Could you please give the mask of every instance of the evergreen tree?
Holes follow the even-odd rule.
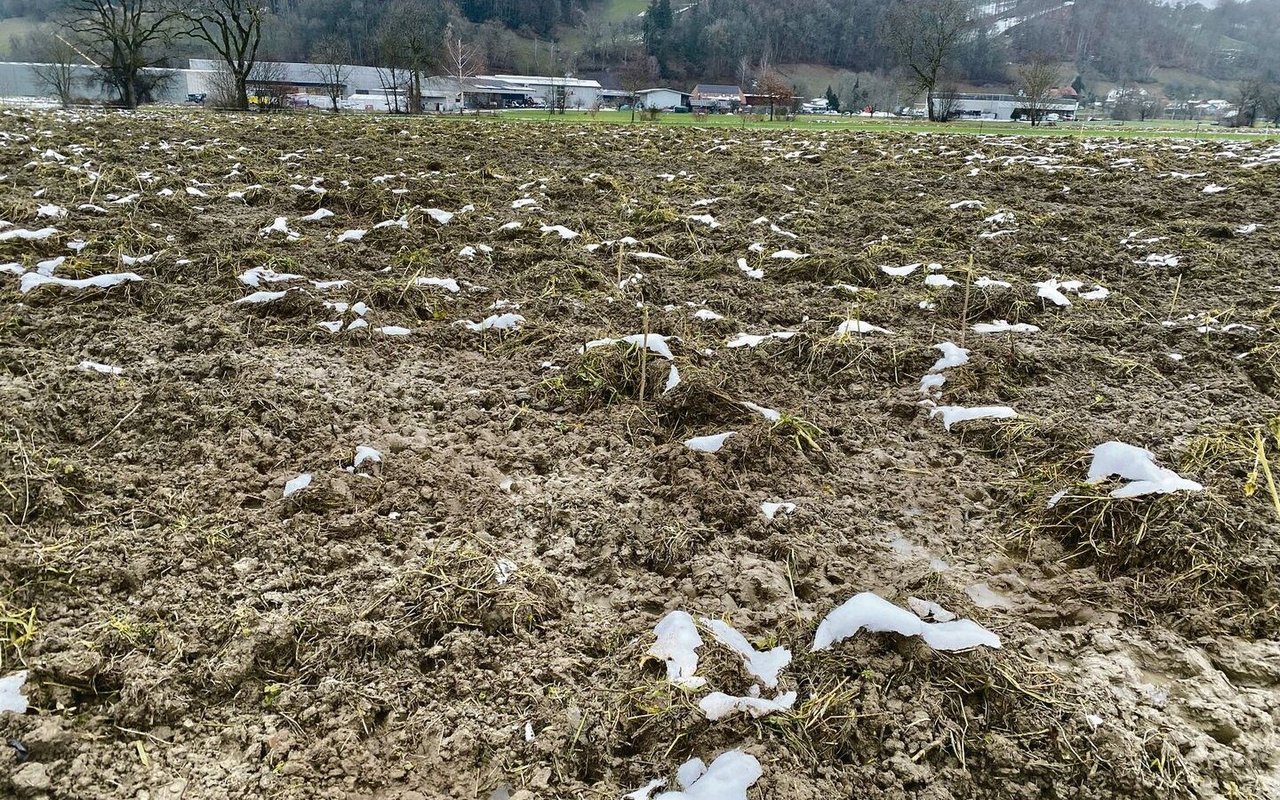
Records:
[[[674,15],[671,7],[670,0],[651,0],[645,15],[643,26],[643,36],[646,50],[650,55],[661,56],[669,32],[673,25]]]
[[[1072,89],[1075,90],[1079,97],[1083,98],[1085,94],[1085,84],[1081,75],[1077,74],[1071,85]]]
[[[840,101],[838,96],[829,85],[826,90],[825,96],[828,102],[829,109],[838,113],[840,109]]]

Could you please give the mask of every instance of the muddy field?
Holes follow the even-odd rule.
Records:
[[[675,793],[682,763],[730,755],[680,798],[743,798],[710,784],[726,773],[756,798],[1278,798],[1280,787],[1280,403],[1280,147],[1271,141],[1166,141],[751,131],[187,114],[6,113],[0,116],[0,677],[30,702],[25,714],[0,712],[0,796],[69,798],[617,798],[660,780]],[[863,591],[933,617],[923,631],[953,615],[978,623],[1002,645],[943,651],[926,635],[862,631],[815,651],[815,632],[829,612]],[[689,612],[700,636],[695,680],[670,680],[653,629],[671,611]],[[1140,494],[1127,476],[1087,480],[1109,441],[1152,451],[1140,469],[1162,492]],[[791,651],[773,687],[714,632],[725,621],[761,651]],[[709,693],[778,702],[772,713],[707,719]]]

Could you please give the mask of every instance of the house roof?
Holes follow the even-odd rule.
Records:
[[[742,90],[737,86],[731,85],[697,84],[693,90],[693,94],[704,95],[724,95],[738,97],[742,97]]]
[[[477,76],[479,78],[496,80],[509,83],[517,83],[527,85],[550,85],[563,86],[569,88],[592,88],[597,89],[602,88],[600,83],[595,80],[590,80],[550,76],[515,75],[507,74],[497,74],[493,75]]]
[[[647,94],[659,92],[669,92],[684,95],[689,93],[674,89],[663,87],[658,87],[656,88],[651,88],[638,91],[636,94]]]

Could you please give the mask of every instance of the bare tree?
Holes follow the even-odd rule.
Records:
[[[386,103],[389,111],[394,114],[399,114],[407,111],[402,101],[405,94],[406,81],[403,71],[397,65],[388,63],[388,66],[377,68],[377,72]]]
[[[1050,98],[1050,90],[1057,85],[1060,77],[1057,67],[1044,58],[1037,58],[1017,68],[1018,84],[1021,106],[1026,112],[1033,126],[1039,125],[1045,117]]]
[[[736,68],[736,76],[738,81],[738,85],[743,88],[749,88],[751,83],[752,71],[751,61],[746,54],[740,56]]]
[[[959,101],[958,87],[954,84],[948,84],[939,88],[935,91],[931,106],[936,106],[936,110],[932,111],[931,119],[935,121],[949,121],[957,112]]]
[[[641,56],[635,58],[627,64],[622,71],[620,81],[622,88],[628,93],[628,101],[631,107],[631,122],[635,122],[636,110],[636,105],[639,101],[639,91],[644,88],[654,77],[648,58]]]
[[[269,11],[260,0],[177,0],[182,17],[189,25],[189,34],[210,46],[218,55],[231,79],[232,94],[229,106],[245,110],[249,105],[248,85],[256,65],[258,48],[261,42],[263,21]]]
[[[350,77],[350,68],[346,63],[350,57],[348,47],[344,41],[335,37],[322,38],[313,48],[310,57],[313,72],[324,89],[331,103],[331,110],[336,114],[340,109],[340,101]]]
[[[910,71],[913,91],[926,93],[928,114],[931,121],[943,121],[947,119],[935,110],[935,97],[944,68],[972,26],[964,0],[897,0],[897,4],[889,13],[886,19],[884,35],[896,57]]]
[[[36,61],[31,67],[36,76],[57,98],[64,108],[71,105],[73,98],[72,92],[75,81],[75,67],[82,61],[76,49],[72,44],[51,29],[43,29],[30,35],[29,47]]]
[[[161,0],[65,0],[69,28],[82,43],[86,53],[101,69],[104,83],[118,94],[121,104],[128,108],[136,108],[166,77],[163,73],[149,70],[162,62],[162,51],[176,33],[180,16],[176,9]]]
[[[465,81],[479,72],[483,67],[482,52],[474,45],[465,43],[461,37],[454,32],[451,25],[446,31],[447,71],[449,76],[456,86],[459,115],[464,114],[465,100]]]
[[[766,69],[757,80],[757,91],[768,99],[770,112],[770,121],[774,120],[776,106],[783,106],[789,110],[792,104],[794,93],[792,88],[779,73],[771,69]]]
[[[381,34],[381,56],[387,66],[403,73],[409,114],[422,112],[422,84],[432,66],[440,62],[440,43],[449,20],[441,4],[424,0],[396,0],[384,15]]]

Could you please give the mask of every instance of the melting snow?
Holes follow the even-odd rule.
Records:
[[[458,283],[452,278],[420,277],[415,280],[415,284],[421,286],[429,286],[442,289],[452,293],[456,293],[460,291]]]
[[[1010,323],[1006,320],[996,320],[990,323],[977,323],[972,326],[972,330],[976,333],[982,334],[999,333],[1036,333],[1040,330],[1037,326],[1025,323]]]
[[[578,233],[567,228],[561,225],[556,225],[550,226],[544,225],[540,227],[540,231],[545,235],[549,233],[555,233],[559,235],[562,240],[569,240],[578,237]]]
[[[282,496],[286,498],[309,487],[312,481],[312,475],[309,473],[302,473],[296,477],[287,481],[285,484]]]
[[[368,231],[363,229],[350,229],[339,235],[336,241],[340,243],[345,242],[357,242],[361,241]]]
[[[1118,476],[1130,482],[1113,490],[1109,495],[1116,498],[1135,497],[1150,494],[1169,493],[1179,491],[1202,491],[1204,487],[1199,483],[1183,478],[1173,471],[1155,464],[1153,452],[1116,441],[1110,441],[1092,448],[1093,459],[1087,477],[1088,483],[1099,483],[1111,476]]]
[[[736,431],[730,431],[724,433],[691,438],[682,442],[685,446],[693,450],[701,452],[713,453],[717,452],[721,449],[728,438],[736,435]]]
[[[760,406],[754,403],[747,401],[740,401],[741,405],[753,412],[759,414],[767,420],[771,422],[776,422],[781,419],[781,414],[777,410]]]
[[[506,314],[490,316],[478,323],[465,320],[461,322],[469,329],[477,332],[491,329],[502,330],[513,330],[526,321],[524,317],[518,314],[508,313]]]
[[[57,234],[58,230],[54,227],[46,227],[35,231],[24,229],[14,229],[0,232],[0,242],[7,241],[14,239],[31,240],[41,240]]]
[[[87,360],[83,360],[78,365],[78,369],[112,375],[120,375],[124,372],[123,368]]]
[[[761,507],[762,513],[768,521],[773,521],[779,512],[789,515],[793,513],[797,507],[795,503],[787,502],[762,502]]]
[[[639,347],[642,346],[659,356],[668,360],[673,360],[673,355],[670,350],[664,335],[649,333],[651,334],[633,334],[618,338],[601,339],[588,342],[578,352],[584,352],[589,349],[623,343]]]
[[[712,633],[716,640],[738,653],[743,659],[747,671],[758,678],[765,687],[772,688],[777,687],[778,673],[791,663],[791,651],[784,647],[777,647],[765,652],[757,651],[743,635],[732,626],[721,620],[703,617],[701,621]]]
[[[781,331],[762,335],[756,335],[743,332],[737,334],[726,341],[726,348],[738,348],[744,346],[754,348],[767,339],[774,338],[782,340],[788,339],[796,335],[796,331]]]
[[[853,334],[863,334],[878,333],[889,334],[892,332],[882,327],[873,325],[861,320],[846,320],[839,325],[835,335],[842,336]]]
[[[263,291],[258,291],[234,301],[235,304],[261,304],[275,301],[285,296],[288,290],[278,291],[279,292]]]
[[[786,711],[793,707],[797,696],[795,691],[780,693],[773,701],[766,698],[745,696],[733,696],[720,692],[712,692],[699,701],[699,706],[708,720],[716,721],[737,711],[749,714],[753,718],[758,718],[777,711]]]
[[[258,287],[263,282],[271,283],[288,281],[300,279],[304,276],[287,273],[278,273],[268,267],[256,267],[246,271],[239,276],[241,282],[252,287]]]
[[[300,234],[290,229],[288,225],[286,217],[281,216],[276,218],[272,224],[264,227],[259,230],[259,235],[265,237],[269,236],[274,233],[279,233],[285,235],[288,240],[296,240],[301,238]]]
[[[109,288],[125,282],[141,282],[144,278],[132,272],[107,274],[80,279],[68,279],[55,276],[47,276],[36,273],[27,273],[21,277],[20,286],[20,292],[24,294],[39,286],[49,284],[75,289],[94,288]]]
[[[361,445],[356,447],[353,463],[353,467],[357,468],[366,461],[378,463],[382,462],[382,456],[380,452],[372,447],[365,445]]]
[[[737,267],[749,277],[758,280],[764,278],[764,271],[758,268],[754,269],[749,266],[746,259],[741,257],[737,259]]]
[[[934,623],[924,621],[912,613],[870,592],[861,592],[834,610],[821,622],[815,635],[813,650],[829,649],[833,644],[854,635],[862,628],[872,632],[893,632],[905,636],[919,636],[935,650],[956,651],[982,646],[1000,649],[999,637],[973,621],[964,619]]]
[[[686,611],[670,611],[654,628],[656,640],[649,650],[649,654],[665,661],[669,682],[688,688],[696,688],[705,684],[705,679],[695,675],[698,659],[696,651],[703,643],[692,617]]]
[[[909,275],[921,267],[921,263],[915,263],[899,267],[883,266],[879,268],[885,273],[891,276],[898,277],[904,277]]]
[[[967,421],[992,418],[998,419],[1011,418],[1017,418],[1017,414],[1013,409],[1006,406],[986,406],[969,408],[957,406],[940,406],[930,410],[930,417],[941,415],[945,429],[949,431],[954,424]]]
[[[28,707],[28,702],[23,690],[28,677],[28,671],[22,670],[0,678],[0,713],[11,712],[18,714],[25,714]]]
[[[748,754],[736,750],[723,753],[707,768],[700,759],[693,759],[681,766],[678,772],[678,777],[683,790],[662,793],[655,800],[747,800],[747,790],[758,780],[762,773],[758,759]]]

